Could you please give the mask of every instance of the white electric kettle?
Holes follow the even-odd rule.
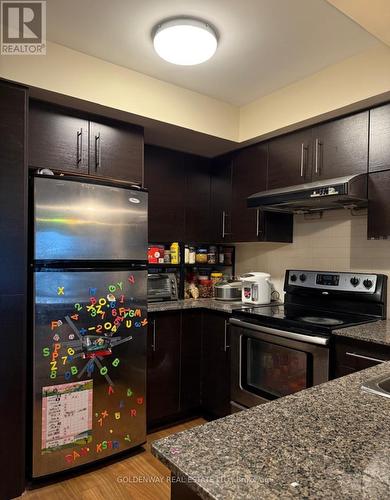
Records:
[[[259,272],[252,272],[241,276],[242,286],[242,302],[256,305],[269,304],[271,300],[272,285],[270,281],[271,276],[267,273]]]

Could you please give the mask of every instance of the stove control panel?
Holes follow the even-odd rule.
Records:
[[[335,290],[349,292],[370,293],[374,293],[376,289],[377,277],[375,274],[352,273],[336,272],[316,271],[292,270],[288,270],[288,284],[294,286],[327,290]]]

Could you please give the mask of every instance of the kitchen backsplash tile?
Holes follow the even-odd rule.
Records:
[[[384,273],[390,276],[390,240],[367,240],[367,218],[365,214],[351,216],[349,212],[336,211],[325,212],[322,219],[310,220],[304,220],[304,216],[300,215],[295,216],[294,225],[294,243],[290,244],[262,243],[240,243],[236,245],[236,266],[237,274],[241,274],[251,271],[263,271],[271,274],[276,289],[282,293],[283,287],[285,270],[289,268],[298,268],[316,270],[348,271]],[[390,302],[387,310],[390,316]]]

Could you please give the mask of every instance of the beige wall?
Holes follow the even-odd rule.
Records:
[[[253,271],[264,271],[270,273],[277,290],[281,293],[283,289],[284,275],[286,268],[299,269],[337,271],[354,271],[384,273],[390,276],[390,240],[367,240],[367,216],[351,216],[348,211],[325,212],[322,220],[304,220],[303,216],[295,216],[294,225],[294,244],[249,243],[237,244],[236,251],[237,274]]]
[[[360,54],[328,67],[313,75],[261,98],[241,108],[240,115],[239,142],[244,141],[256,136],[260,136],[282,128],[311,118],[358,102],[389,91],[390,87],[390,48],[384,45],[380,45]]]
[[[238,130],[239,111],[236,107],[209,97],[159,80],[53,43],[48,42],[47,56],[0,56],[0,77],[114,108],[226,139],[237,140]]]
[[[53,43],[48,43],[47,56],[0,56],[0,77],[125,111],[225,139],[239,142],[266,135],[289,126],[390,91],[390,48],[381,44],[363,53],[326,68],[320,72],[277,91],[241,108],[185,89],[87,55]]]

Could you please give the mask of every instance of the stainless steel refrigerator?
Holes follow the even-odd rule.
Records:
[[[32,477],[36,478],[83,465],[108,457],[144,443],[146,439],[146,413],[145,409],[146,373],[147,299],[147,195],[145,191],[119,184],[105,184],[85,178],[35,175],[31,180],[33,241],[32,270],[33,322],[31,330],[33,359],[32,374],[33,399],[32,406]]]

